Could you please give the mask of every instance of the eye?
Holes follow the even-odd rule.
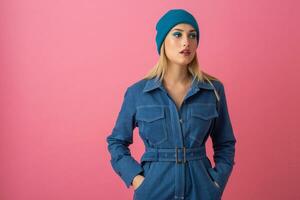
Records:
[[[193,37],[190,38],[196,38],[196,34],[194,33],[193,33],[189,35]]]
[[[176,32],[172,35],[176,36],[174,37],[181,36],[181,33],[180,32]]]

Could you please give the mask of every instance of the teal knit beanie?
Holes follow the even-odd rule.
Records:
[[[180,23],[187,23],[193,26],[195,29],[197,33],[197,45],[198,47],[199,39],[199,30],[197,22],[193,15],[187,11],[183,9],[171,9],[162,16],[159,20],[156,25],[156,32],[157,30],[156,37],[156,41],[158,54],[160,54],[160,49],[163,42],[166,36],[171,29],[176,25]]]

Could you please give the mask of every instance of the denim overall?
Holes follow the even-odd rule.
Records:
[[[220,200],[234,165],[235,146],[236,140],[233,131],[227,107],[226,98],[223,84],[219,81],[213,80],[208,80],[204,82],[199,81],[194,77],[192,84],[179,110],[174,101],[170,96],[159,79],[155,78],[149,79],[142,79],[128,87],[124,95],[124,99],[114,127],[111,134],[107,138],[108,147],[111,157],[111,164],[114,170],[126,184],[128,189],[131,185],[134,177],[140,173],[145,178],[134,192],[134,200],[171,200],[175,199],[196,200]],[[145,151],[139,163],[131,156],[129,145],[133,143],[133,131],[135,127],[139,127],[139,134],[145,145]],[[206,154],[205,144],[209,136],[212,140],[214,152],[214,168]]]

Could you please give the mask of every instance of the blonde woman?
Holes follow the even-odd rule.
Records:
[[[202,200],[220,200],[234,165],[235,145],[236,141],[228,112],[224,87],[220,80],[202,71],[198,63],[196,51],[199,41],[199,28],[196,20],[188,11],[181,9],[172,9],[165,13],[159,20],[156,26],[156,38],[157,50],[160,56],[157,64],[145,77],[128,87],[124,95],[124,100],[116,122],[111,134],[107,137],[108,149],[111,155],[111,163],[114,170],[122,179],[128,188],[132,186],[134,190],[134,200],[168,200],[175,199]],[[145,145],[145,151],[139,164],[131,155],[129,146],[133,141],[133,131],[134,127],[139,127],[139,134]],[[210,160],[206,154],[205,143],[210,135],[213,145],[215,166],[213,168]]]

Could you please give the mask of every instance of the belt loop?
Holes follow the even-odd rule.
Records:
[[[178,164],[178,147],[176,147],[175,150],[175,152],[176,164]]]
[[[186,150],[185,146],[183,147],[184,153],[184,163],[186,163]]]

